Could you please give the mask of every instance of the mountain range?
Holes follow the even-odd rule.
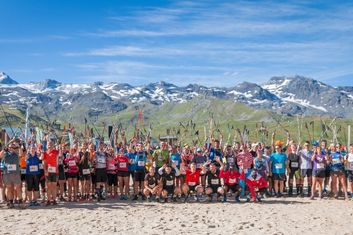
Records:
[[[314,79],[301,76],[286,77],[286,76],[273,77],[263,84],[244,82],[231,87],[208,87],[196,84],[181,87],[163,81],[139,86],[133,86],[126,83],[114,82],[110,83],[96,82],[92,84],[65,84],[55,80],[48,79],[41,82],[32,82],[24,84],[20,84],[4,73],[0,71],[0,102],[16,109],[25,110],[28,104],[40,110],[44,110],[45,114],[51,116],[56,114],[71,113],[82,114],[92,117],[104,114],[115,113],[125,110],[129,107],[139,107],[143,105],[161,106],[166,103],[185,103],[195,98],[202,99],[215,99],[231,101],[243,104],[257,110],[262,109],[290,116],[302,115],[307,116],[332,116],[346,118],[353,117],[353,87],[334,87]]]

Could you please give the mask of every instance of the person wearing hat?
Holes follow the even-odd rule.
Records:
[[[203,155],[203,150],[201,148],[197,148],[196,153],[193,158],[192,163],[194,163],[198,172],[200,172],[201,184],[204,189],[206,185],[206,177],[204,173],[202,173],[202,171],[203,165],[207,162],[207,158],[204,153]]]
[[[285,178],[286,168],[288,168],[288,163],[286,154],[282,151],[283,142],[279,141],[275,141],[275,151],[270,157],[270,165],[269,170],[270,168],[270,174],[273,178],[274,182],[274,186],[275,192],[276,197],[281,197],[283,196],[284,184]]]
[[[2,159],[4,164],[3,179],[6,191],[7,206],[10,208],[14,208],[14,199],[18,199],[19,203],[22,204],[22,200],[21,179],[21,175],[19,163],[19,157],[18,153],[19,145],[12,140],[9,145],[7,149],[2,150],[0,153],[0,159]],[[14,198],[15,193],[17,196],[17,198]]]

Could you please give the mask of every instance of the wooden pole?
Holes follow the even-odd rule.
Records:
[[[347,143],[347,147],[348,149],[351,143],[351,125],[348,125],[348,134]]]

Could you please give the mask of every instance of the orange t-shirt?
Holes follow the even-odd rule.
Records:
[[[24,153],[20,158],[19,161],[19,165],[21,169],[26,169],[26,158]]]
[[[60,151],[53,149],[55,150],[47,150],[45,153],[44,151],[43,160],[47,162],[49,168],[50,167],[54,167],[56,168],[56,172],[58,172],[57,165],[58,165],[57,163],[57,159],[59,152]]]

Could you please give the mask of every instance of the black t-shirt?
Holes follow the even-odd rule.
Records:
[[[207,180],[208,186],[215,187],[219,187],[221,184],[219,174],[219,170],[216,170],[215,174],[210,171],[208,171],[206,175],[207,175]]]
[[[149,187],[152,188],[153,188],[158,185],[158,178],[157,174],[155,174],[152,176],[149,172],[145,177],[145,181],[147,182]]]
[[[290,153],[288,156],[289,164],[290,169],[295,171],[299,169],[299,159],[300,159],[299,155],[298,155],[294,153]]]
[[[174,188],[175,183],[174,185],[175,177],[176,177],[174,172],[172,172],[169,174],[168,174],[164,171],[162,175],[161,174],[161,179],[163,184],[163,188]]]

